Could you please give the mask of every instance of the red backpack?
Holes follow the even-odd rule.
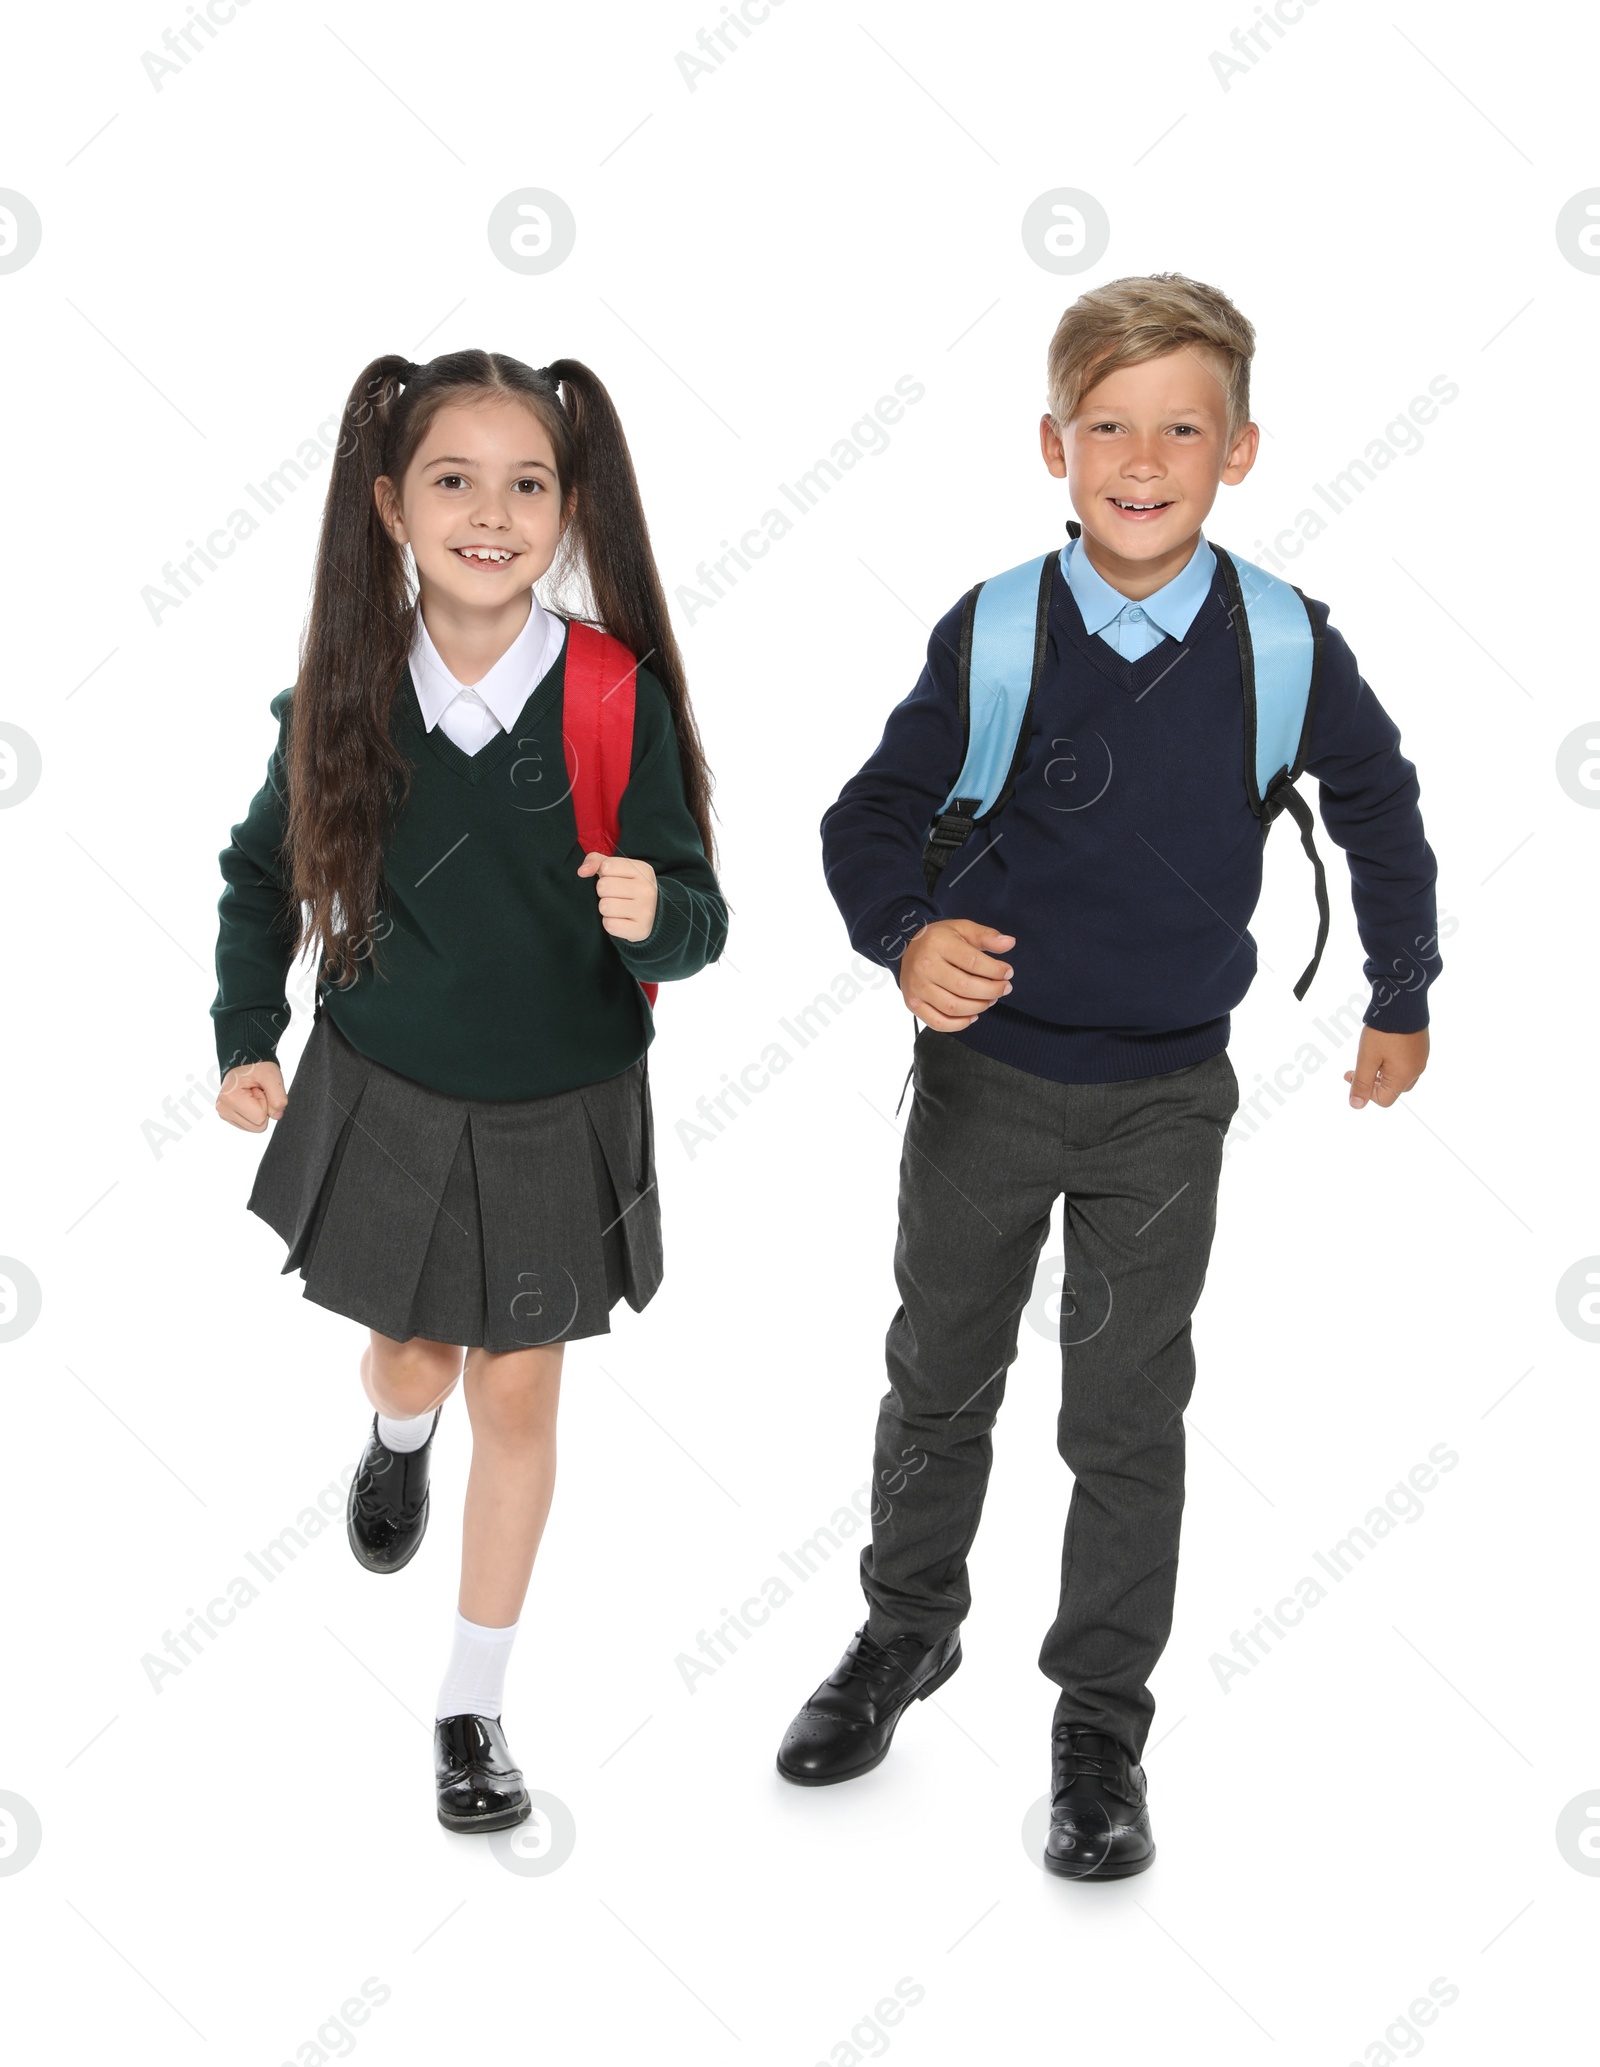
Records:
[[[619,804],[631,774],[637,663],[633,654],[611,635],[573,619],[569,620],[564,684],[563,747],[580,841],[584,851],[612,855],[617,849]],[[653,1010],[659,985],[641,982],[641,987]]]

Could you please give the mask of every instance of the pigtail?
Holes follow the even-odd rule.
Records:
[[[392,539],[375,504],[377,480],[403,481],[430,423],[444,403],[495,394],[519,399],[541,419],[552,441],[562,493],[577,489],[576,511],[562,550],[578,561],[599,622],[662,681],[675,727],[687,805],[711,857],[710,781],[622,427],[605,387],[584,364],[566,359],[538,371],[511,357],[469,349],[439,356],[420,368],[396,354],[376,358],[356,381],[345,406],[324,509],[312,595],[290,714],[285,859],[291,899],[300,915],[299,948],[318,941],[322,975],[346,988],[369,962],[375,973],[383,896],[383,854],[393,820],[409,789],[410,767],[389,732],[394,701],[409,656],[417,607],[407,552]]]
[[[686,802],[709,859],[716,859],[710,807],[711,780],[689,698],[683,662],[671,625],[631,457],[619,418],[605,385],[583,362],[561,358],[540,371],[566,388],[566,412],[573,429],[577,502],[572,526],[600,623],[658,677],[666,693],[677,738]]]
[[[313,589],[291,709],[286,857],[302,922],[299,947],[316,938],[323,948],[323,973],[347,987],[367,954],[380,901],[383,845],[393,806],[409,785],[409,768],[390,738],[389,717],[412,637],[415,607],[404,550],[386,531],[375,504],[374,481],[385,472],[391,419],[403,383],[418,371],[403,356],[387,355],[374,360],[356,381],[345,406],[322,519]]]

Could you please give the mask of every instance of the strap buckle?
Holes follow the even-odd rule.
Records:
[[[952,800],[949,806],[933,823],[928,836],[929,846],[955,851],[963,845],[974,828],[975,816],[982,799],[958,798]]]

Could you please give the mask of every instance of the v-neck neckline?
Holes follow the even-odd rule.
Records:
[[[531,691],[512,726],[497,739],[492,739],[476,753],[469,754],[444,733],[441,722],[429,728],[422,711],[408,657],[401,687],[409,717],[435,756],[459,778],[475,786],[519,745],[517,734],[527,725],[536,721],[564,684],[565,663],[570,641],[570,619],[562,619],[565,628],[561,648],[549,669]]]
[[[1210,628],[1217,585],[1217,577],[1181,641],[1164,632],[1160,643],[1135,660],[1128,659],[1098,633],[1089,633],[1069,579],[1063,570],[1060,584],[1069,633],[1087,660],[1118,687],[1138,700],[1161,680]],[[1169,643],[1175,650],[1170,656],[1165,650]]]

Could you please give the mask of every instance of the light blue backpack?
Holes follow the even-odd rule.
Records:
[[[1066,578],[1063,552],[1051,552],[977,584],[965,598],[958,644],[957,684],[965,735],[964,762],[949,795],[930,828],[922,862],[929,891],[976,826],[989,822],[1004,808],[1013,790],[1030,742],[1030,717],[1047,647],[1047,626],[1054,580]],[[1244,702],[1243,788],[1265,834],[1285,808],[1294,818],[1314,870],[1319,923],[1315,952],[1293,993],[1302,1000],[1318,968],[1330,925],[1325,872],[1314,842],[1312,809],[1294,786],[1309,751],[1321,655],[1321,634],[1300,589],[1236,555],[1215,547],[1238,645]],[[1077,539],[1082,527],[1070,520],[1066,528]]]

